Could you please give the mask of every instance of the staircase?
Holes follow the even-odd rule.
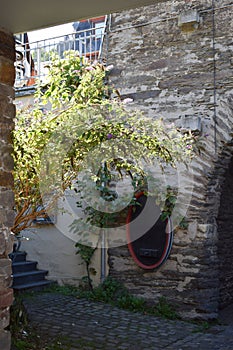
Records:
[[[30,290],[40,290],[51,285],[54,282],[45,279],[48,272],[47,270],[41,270],[37,269],[37,261],[27,261],[26,258],[27,253],[23,251],[15,251],[8,256],[12,259],[12,264],[13,282],[12,287],[15,291]]]

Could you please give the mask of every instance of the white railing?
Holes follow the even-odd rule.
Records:
[[[63,59],[65,51],[74,50],[78,51],[80,55],[86,57],[92,61],[100,59],[102,52],[102,46],[105,33],[106,21],[102,24],[97,28],[93,28],[73,33],[63,36],[55,37],[31,43],[27,44],[23,44],[19,41],[16,40],[16,71],[15,88],[21,89],[19,88],[35,85],[37,78],[42,82],[44,82],[47,75],[49,67],[51,63],[52,57],[56,54]]]

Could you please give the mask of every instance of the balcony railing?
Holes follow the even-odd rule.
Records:
[[[80,56],[83,56],[87,58],[91,61],[98,60],[101,58],[102,52],[103,42],[105,34],[106,20],[96,27],[80,31],[63,36],[55,37],[31,43],[23,43],[16,38],[16,72],[15,87],[17,90],[23,87],[33,86],[36,82],[38,78],[42,83],[45,82],[49,67],[51,63],[53,55],[57,54],[60,59],[64,58],[64,51],[74,50],[79,52]]]

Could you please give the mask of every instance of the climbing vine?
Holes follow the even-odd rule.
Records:
[[[109,148],[110,141],[113,145],[112,152],[104,164],[99,164],[99,169],[105,170],[96,173],[91,179],[97,190],[107,202],[114,201],[114,191],[110,191],[107,185],[113,177],[112,172],[116,171],[118,180],[126,174],[135,190],[144,186],[147,180],[144,171],[134,159],[144,158],[148,161],[156,161],[162,169],[168,164],[175,167],[176,162],[184,162],[192,157],[195,141],[192,134],[183,134],[174,127],[167,127],[162,120],[150,118],[141,112],[128,108],[116,93],[117,98],[110,98],[114,89],[107,84],[108,67],[98,62],[91,63],[72,51],[65,55],[64,60],[54,57],[46,84],[38,83],[33,104],[29,106],[18,106],[16,120],[16,127],[13,135],[15,168],[14,172],[16,217],[12,231],[16,234],[30,226],[37,217],[46,216],[46,211],[50,209],[67,188],[72,188],[83,165],[89,154],[98,147],[103,147],[102,152]],[[52,144],[53,155],[61,169],[59,173],[61,186],[55,187],[51,172],[47,172],[47,164],[42,164],[42,155],[48,144]],[[99,221],[100,228],[107,222],[115,220],[114,215],[100,215],[90,207],[83,208],[91,220]],[[42,176],[45,181],[49,199],[47,203],[42,202],[40,180]],[[71,138],[72,143],[61,162],[59,155],[61,148],[57,147],[57,143],[66,145]],[[71,230],[85,232],[83,220],[74,221]],[[79,182],[75,189],[79,192],[83,184]],[[133,155],[128,151],[132,149],[132,145],[136,145]],[[77,205],[82,205],[81,195]],[[170,194],[171,202],[175,194]],[[128,141],[131,147],[126,148]],[[133,197],[131,205],[135,203]],[[57,169],[55,165],[54,175]]]

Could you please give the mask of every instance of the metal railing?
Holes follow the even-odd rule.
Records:
[[[16,39],[16,71],[15,88],[19,89],[23,87],[33,86],[38,78],[42,83],[45,81],[52,58],[56,53],[62,60],[65,51],[74,50],[79,52],[80,56],[83,56],[87,58],[91,61],[99,60],[102,53],[102,47],[105,34],[106,20],[100,26],[76,32],[63,36],[55,37],[27,44],[23,43]]]

